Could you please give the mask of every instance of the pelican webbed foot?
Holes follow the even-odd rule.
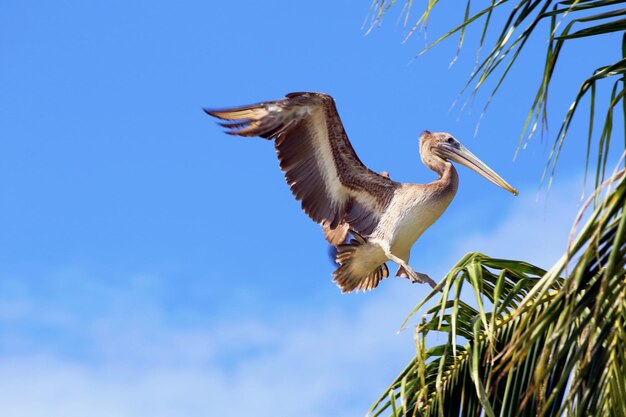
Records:
[[[401,267],[399,272],[397,275],[408,279],[413,283],[427,283],[433,288],[437,287],[437,283],[433,280],[426,274],[416,272],[409,266],[407,262],[391,253],[390,250],[385,250],[386,255],[389,259],[397,264]]]
[[[414,275],[409,274],[408,279],[413,283],[428,283],[431,287],[435,288],[437,284],[436,283],[435,281],[430,278],[427,274],[420,273],[415,271],[412,271]]]

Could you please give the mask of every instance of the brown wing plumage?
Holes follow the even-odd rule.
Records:
[[[382,213],[389,203],[395,190],[400,184],[369,170],[359,159],[349,141],[336,109],[334,101],[330,96],[318,93],[291,93],[281,100],[222,110],[204,110],[209,114],[225,121],[221,125],[226,128],[228,134],[243,136],[257,136],[274,140],[281,168],[296,199],[301,200],[303,210],[315,221],[323,225],[328,240],[335,245],[344,229],[350,228],[366,236],[374,230]]]

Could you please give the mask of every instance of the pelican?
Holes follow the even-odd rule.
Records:
[[[295,198],[301,202],[303,211],[321,226],[328,242],[337,248],[336,262],[339,266],[333,273],[333,279],[343,292],[371,290],[390,274],[385,263],[390,260],[399,266],[396,276],[404,277],[414,282],[427,283],[434,287],[436,283],[426,274],[416,272],[409,264],[410,249],[423,232],[435,222],[450,204],[458,188],[458,174],[451,161],[466,166],[500,187],[516,195],[517,191],[448,133],[424,131],[419,138],[421,161],[440,177],[429,184],[400,183],[369,169],[360,161],[347,136],[332,97],[326,94],[311,92],[288,93],[284,99],[239,107],[215,110],[203,109],[210,115],[222,120],[219,124],[227,129],[227,134],[248,137],[257,136],[274,141],[281,169]],[[353,238],[347,243],[349,234]]]

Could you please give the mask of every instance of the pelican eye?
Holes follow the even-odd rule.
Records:
[[[446,140],[447,143],[452,147],[456,149],[458,149],[460,148],[460,144],[458,141],[451,137],[448,137]]]

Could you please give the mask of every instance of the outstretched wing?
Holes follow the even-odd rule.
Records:
[[[257,136],[274,140],[281,168],[296,199],[301,200],[303,210],[315,221],[325,226],[325,230],[346,229],[345,222],[352,229],[364,235],[370,235],[400,184],[368,169],[359,159],[350,143],[338,114],[332,97],[318,93],[291,93],[281,100],[222,110],[205,110],[208,114],[226,121],[219,124],[227,129],[227,134],[243,136]]]

